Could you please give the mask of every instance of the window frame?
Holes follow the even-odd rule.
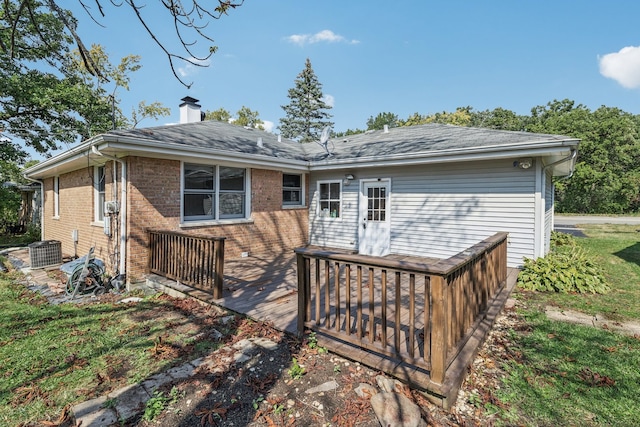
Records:
[[[342,180],[321,180],[317,182],[317,192],[316,215],[319,218],[327,219],[332,220],[341,220],[343,216],[343,184]],[[328,214],[323,213],[321,206],[323,201],[329,202],[329,207],[333,201],[339,204],[339,213],[335,216],[331,216],[331,213],[327,210]],[[331,198],[331,184],[339,184],[339,194],[338,198]],[[329,185],[329,199],[322,199],[321,185]]]
[[[106,169],[105,165],[98,165],[94,167],[94,177],[93,175],[94,183],[94,222],[99,223],[104,223],[104,205],[106,201]]]
[[[250,190],[250,169],[245,167],[239,167],[234,165],[218,164],[211,164],[183,161],[181,165],[180,186],[180,207],[181,225],[187,226],[192,225],[197,225],[203,223],[225,223],[248,220],[250,216]],[[185,170],[187,167],[198,168],[211,168],[213,176],[212,188],[208,189],[192,189],[186,188],[185,175]],[[185,215],[185,195],[189,194],[206,194],[210,195],[212,202],[211,214],[199,215]],[[221,168],[231,168],[243,171],[243,189],[221,189],[221,178],[220,174]],[[242,201],[242,214],[221,214],[220,205],[221,194],[240,194]]]
[[[283,208],[290,208],[303,207],[306,205],[305,200],[305,173],[298,173],[282,172],[282,204]],[[286,187],[284,181],[285,175],[296,176],[300,177],[300,187]],[[299,200],[294,202],[285,202],[285,196],[284,198],[285,191],[298,191],[299,195]]]

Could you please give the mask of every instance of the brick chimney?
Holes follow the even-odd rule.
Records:
[[[204,114],[201,110],[201,105],[197,104],[199,100],[188,96],[185,97],[180,100],[183,101],[179,106],[180,112],[180,124],[187,123],[198,122],[204,120]]]

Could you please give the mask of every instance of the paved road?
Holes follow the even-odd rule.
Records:
[[[571,234],[577,237],[586,237],[586,236],[579,227],[579,225],[586,224],[617,224],[640,225],[640,217],[622,217],[600,216],[580,216],[554,215],[554,230],[560,232]]]
[[[640,225],[640,217],[627,217],[621,216],[617,217],[609,216],[576,216],[560,215],[556,214],[554,217],[555,222],[554,227],[571,226],[575,226],[581,224],[617,224]]]

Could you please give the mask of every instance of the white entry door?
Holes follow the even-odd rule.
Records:
[[[390,210],[390,180],[386,179],[382,180],[370,181],[361,180],[361,188],[359,204],[359,253],[364,255],[381,256],[389,254],[390,250],[390,220],[389,216]]]

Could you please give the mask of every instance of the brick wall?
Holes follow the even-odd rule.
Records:
[[[44,240],[57,240],[61,242],[63,256],[81,256],[87,253],[93,245],[96,257],[104,261],[109,272],[114,273],[116,266],[115,249],[118,242],[117,236],[111,239],[104,234],[103,224],[94,222],[94,193],[93,180],[94,174],[93,167],[89,167],[59,176],[59,217],[54,217],[54,178],[44,179]],[[112,196],[113,169],[110,161],[105,167],[106,186],[105,191],[106,199],[110,200]],[[75,246],[72,237],[73,230],[77,230],[78,234],[77,249]]]
[[[282,173],[278,171],[255,169],[251,169],[251,222],[239,224],[225,224],[196,227],[180,227],[180,161],[130,157],[128,161],[128,229],[127,270],[128,278],[133,281],[140,280],[146,272],[147,264],[147,240],[146,230],[149,228],[182,232],[195,235],[225,237],[225,257],[229,259],[239,257],[243,251],[251,254],[272,253],[280,253],[307,244],[308,238],[308,208],[290,209],[282,209]],[[305,192],[308,196],[308,187]]]
[[[126,270],[128,281],[142,280],[147,270],[147,229],[171,230],[197,235],[225,237],[225,257],[229,259],[240,257],[243,252],[257,254],[286,252],[308,243],[308,208],[282,208],[282,173],[278,171],[251,169],[251,221],[239,224],[225,224],[196,227],[180,227],[180,161],[134,157],[127,157],[127,249]],[[103,260],[112,274],[118,268],[116,255],[119,243],[117,231],[119,220],[112,220],[112,239],[104,235],[103,224],[94,222],[93,166],[59,176],[60,218],[54,218],[53,177],[44,181],[45,187],[44,220],[45,240],[58,240],[62,242],[63,254],[83,256],[94,245],[96,257]],[[107,200],[113,199],[113,167],[111,161],[105,165],[106,184],[105,195]],[[72,238],[72,230],[78,230],[78,243],[76,251]],[[305,194],[308,207],[308,179],[307,175]],[[120,183],[120,165],[116,172]],[[119,184],[117,198],[121,198]]]

